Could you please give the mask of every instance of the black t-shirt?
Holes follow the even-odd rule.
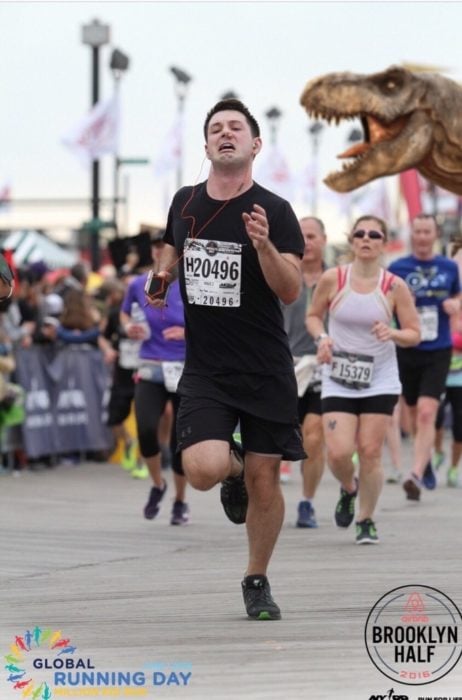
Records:
[[[186,354],[185,374],[206,375],[242,374],[246,373],[264,375],[285,374],[293,372],[292,358],[282,316],[281,303],[264,278],[255,248],[246,232],[242,216],[243,212],[251,213],[254,202],[264,208],[268,217],[270,239],[279,252],[303,256],[304,243],[299,224],[289,203],[257,184],[241,195],[232,199],[219,211],[225,202],[212,199],[207,193],[205,182],[197,185],[192,196],[193,187],[184,187],[177,192],[170,208],[164,241],[175,247],[180,258],[179,267],[180,286],[185,308]]]

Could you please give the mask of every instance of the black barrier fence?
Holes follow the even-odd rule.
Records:
[[[25,389],[25,420],[22,426],[23,446],[28,456],[32,459],[47,455],[108,450],[112,443],[111,433],[106,424],[106,410],[110,387],[110,374],[98,349],[88,345],[70,345],[65,347],[32,346],[26,349],[18,349],[16,353],[16,374],[18,383]]]

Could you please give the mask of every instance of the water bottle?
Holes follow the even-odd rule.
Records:
[[[151,336],[151,331],[144,312],[142,308],[139,303],[135,301],[136,302],[132,302],[130,318],[132,323],[143,326],[144,334],[144,340],[147,340]]]

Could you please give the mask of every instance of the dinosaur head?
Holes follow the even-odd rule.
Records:
[[[433,125],[425,109],[426,84],[417,75],[403,68],[394,66],[380,73],[364,75],[345,72],[328,74],[310,81],[304,89],[300,102],[311,117],[338,123],[345,119],[360,119],[364,134],[364,141],[351,147],[337,157],[350,160],[343,165],[343,170],[329,175],[324,181],[330,188],[340,192],[348,192],[378,177],[390,175],[415,166],[421,162],[431,149]]]

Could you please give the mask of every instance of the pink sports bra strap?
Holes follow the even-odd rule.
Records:
[[[347,269],[349,268],[340,266],[337,269],[338,292],[342,290],[345,285],[347,276]]]
[[[393,282],[396,276],[392,274],[385,271],[383,275],[381,285],[381,289],[384,295],[386,295],[390,289]]]

